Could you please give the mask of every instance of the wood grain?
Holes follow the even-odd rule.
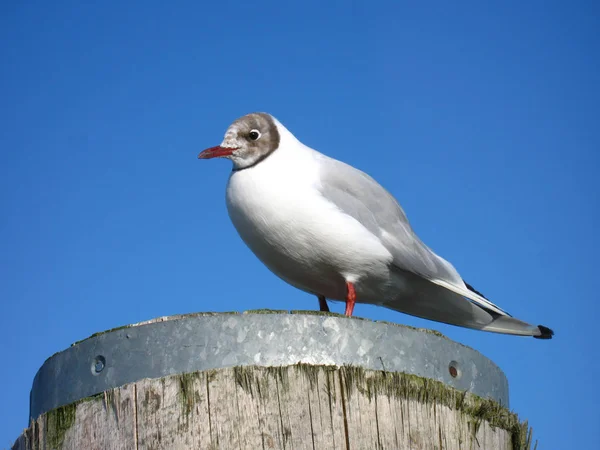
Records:
[[[52,411],[41,416],[14,443],[12,450],[86,449],[145,450],[172,449],[295,449],[362,449],[421,450],[529,449],[531,438],[526,424],[520,424],[516,416],[494,404],[419,377],[344,367],[299,365],[278,368],[258,367],[238,367],[171,376],[160,379],[145,379]]]

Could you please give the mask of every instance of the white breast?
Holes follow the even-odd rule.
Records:
[[[227,207],[232,222],[245,243],[268,268],[284,280],[301,289],[333,299],[343,300],[345,295],[345,280],[354,282],[367,278],[379,278],[379,283],[388,277],[387,265],[393,258],[378,239],[354,219],[343,213],[334,205],[324,198],[317,189],[319,172],[316,159],[310,149],[301,146],[279,149],[254,167],[232,173],[227,188]]]

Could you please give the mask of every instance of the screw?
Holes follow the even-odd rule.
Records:
[[[93,375],[97,375],[104,370],[105,366],[106,366],[106,362],[105,358],[101,355],[97,355],[92,362],[91,370]]]
[[[460,372],[458,363],[455,361],[450,361],[448,369],[450,374],[452,378],[460,378],[461,372]]]

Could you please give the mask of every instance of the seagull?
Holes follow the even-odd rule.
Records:
[[[233,167],[226,189],[226,203],[229,216],[240,237],[256,256],[276,275],[296,288],[317,296],[321,310],[328,311],[327,300],[345,301],[345,316],[352,316],[355,303],[373,304],[418,317],[477,330],[547,339],[553,338],[553,330],[541,325],[534,326],[513,317],[485,297],[464,280],[450,263],[436,254],[420,240],[413,230],[403,209],[391,194],[367,174],[345,163],[329,157],[303,144],[274,117],[266,113],[251,113],[236,120],[229,126],[220,145],[206,149],[198,155],[198,159],[226,158],[232,161]]]

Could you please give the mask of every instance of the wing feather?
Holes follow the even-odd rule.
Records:
[[[466,288],[460,276],[452,265],[437,255],[419,239],[413,230],[404,211],[392,195],[367,174],[340,161],[321,155],[321,194],[337,206],[340,210],[354,218],[380,239],[383,244],[393,256],[393,264],[403,270],[409,271],[430,280],[440,280]]]

